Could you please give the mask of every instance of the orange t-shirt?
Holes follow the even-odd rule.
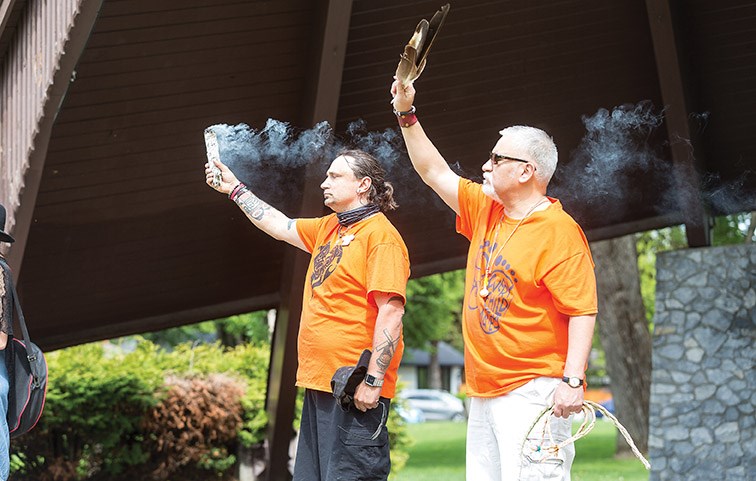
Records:
[[[305,283],[301,321],[299,330],[297,386],[331,393],[330,381],[335,371],[342,366],[355,365],[364,349],[372,349],[375,324],[378,312],[372,293],[379,292],[396,294],[405,299],[407,281],[410,273],[408,251],[400,235],[384,214],[379,213],[342,230],[343,237],[339,238],[339,224],[335,214],[313,219],[298,219],[296,225],[299,236],[312,256]],[[394,397],[398,367],[402,357],[404,345],[401,338],[385,376],[381,396],[389,398]],[[344,245],[344,239],[350,239],[348,245]]]
[[[505,217],[502,205],[483,194],[481,185],[461,178],[458,190],[460,214],[457,218],[457,230],[471,241],[467,262],[465,296],[463,311],[463,332],[465,343],[465,365],[468,396],[493,397],[505,394],[537,377],[562,377],[567,354],[569,317],[595,314],[597,310],[596,283],[593,264],[587,240],[579,226],[563,209],[559,201],[551,198],[547,209],[534,212],[517,227],[518,220]],[[480,295],[487,259],[490,263],[489,294],[485,299]]]

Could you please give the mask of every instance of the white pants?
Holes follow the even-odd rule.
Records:
[[[570,471],[574,456],[574,444],[569,444],[555,454],[537,448],[551,445],[551,440],[544,431],[545,415],[532,432],[523,446],[527,431],[544,408],[552,405],[555,390],[562,379],[541,377],[535,379],[505,395],[493,398],[471,398],[467,432],[466,463],[466,481],[536,481],[547,480],[570,481]],[[571,436],[571,420],[551,416],[550,422],[553,440],[558,443]]]

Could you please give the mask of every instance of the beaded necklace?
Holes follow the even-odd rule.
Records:
[[[521,218],[507,237],[495,254],[490,256],[487,260],[484,252],[481,253],[485,268],[484,275],[482,282],[482,287],[479,291],[479,295],[484,299],[486,299],[490,293],[488,287],[491,274],[491,261],[497,257],[514,234],[518,227],[523,223],[526,218],[532,214],[537,207],[547,201],[547,198],[542,198],[530,208],[526,214]],[[493,247],[493,243],[498,235],[501,224],[504,223],[504,212],[502,212],[501,218],[496,227],[494,234],[491,239],[491,244]]]

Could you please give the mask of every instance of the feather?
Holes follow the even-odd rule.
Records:
[[[433,42],[445,20],[451,6],[448,3],[435,13],[430,22],[425,19],[421,19],[416,28],[411,38],[405,47],[396,70],[396,77],[402,84],[406,85],[411,83],[419,77],[425,67],[428,53]]]

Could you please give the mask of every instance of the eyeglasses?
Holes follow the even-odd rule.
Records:
[[[510,161],[515,161],[524,163],[529,164],[533,166],[534,170],[536,170],[536,166],[529,161],[524,159],[516,158],[506,155],[498,154],[491,151],[489,159],[491,161],[492,165],[496,165],[503,161],[509,160]]]

